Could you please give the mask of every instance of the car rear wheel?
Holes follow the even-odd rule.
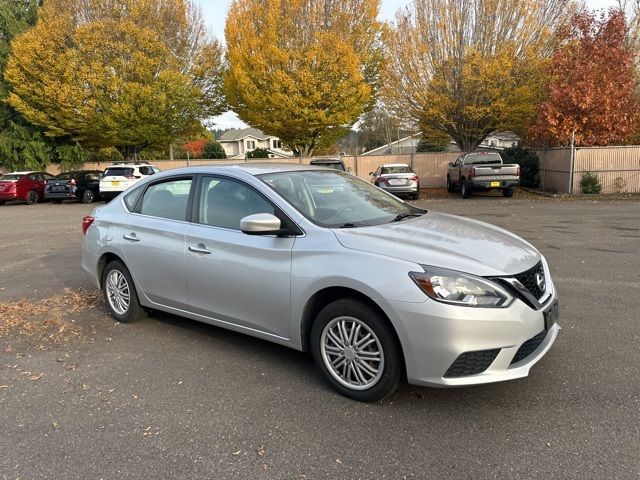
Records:
[[[35,191],[29,191],[25,197],[25,201],[28,205],[32,205],[37,203],[39,198],[37,192]]]
[[[0,206],[4,205],[6,202],[5,200],[0,200]]]
[[[88,189],[84,191],[82,198],[82,203],[89,204],[89,203],[93,203],[95,200],[95,195],[93,191]]]
[[[462,182],[461,192],[462,198],[466,199],[470,197],[471,197],[471,188],[466,179]]]
[[[353,299],[345,298],[329,304],[318,314],[311,333],[311,348],[315,363],[325,378],[335,390],[345,396],[359,401],[368,402],[378,401],[390,395],[397,389],[403,376],[403,362],[401,350],[393,331],[380,313],[364,303]]]
[[[503,191],[502,192],[504,197],[512,197],[514,193],[514,189],[503,189]]]
[[[134,283],[128,270],[124,264],[118,260],[114,260],[107,265],[104,271],[102,279],[103,291],[106,302],[112,315],[118,322],[125,323],[129,323],[142,318],[145,316],[145,312],[139,302]]]

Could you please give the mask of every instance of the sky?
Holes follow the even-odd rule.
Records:
[[[224,26],[226,13],[232,0],[199,0],[202,7],[205,20],[211,32],[220,40],[224,41]],[[396,11],[400,8],[409,4],[411,0],[382,0],[380,15],[382,19],[389,20],[393,19]],[[232,112],[228,112],[215,118],[216,128],[242,128],[246,125],[235,116]],[[604,8],[615,5],[615,0],[587,0],[587,4],[592,8]]]

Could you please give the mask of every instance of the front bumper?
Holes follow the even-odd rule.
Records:
[[[384,306],[391,310],[390,318],[396,327],[404,352],[408,382],[412,384],[443,387],[472,385],[510,380],[527,376],[530,370],[547,352],[556,339],[560,327],[554,323],[544,335],[540,335],[545,329],[544,311],[557,300],[555,290],[545,301],[543,309],[535,310],[518,298],[510,307],[502,309],[488,309],[451,306],[427,299],[424,303],[389,302]],[[478,373],[467,374],[459,370],[452,376],[450,369],[463,353],[490,352],[492,357]]]

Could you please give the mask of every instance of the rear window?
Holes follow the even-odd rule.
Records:
[[[73,178],[77,178],[80,174],[77,172],[66,172],[58,175],[54,177],[54,178],[62,180],[69,180]]]
[[[112,168],[108,168],[105,172],[104,176],[133,176],[134,172],[134,168],[114,167]]]
[[[25,176],[24,174],[6,174],[8,175],[0,176],[0,181],[10,181],[19,180]]]
[[[464,161],[464,165],[489,164],[502,163],[501,156],[497,153],[478,153],[476,154],[471,154],[466,157]]]
[[[412,172],[409,166],[390,166],[386,167],[382,167],[381,170],[381,174],[395,174],[412,173]]]

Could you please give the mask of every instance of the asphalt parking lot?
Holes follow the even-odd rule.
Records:
[[[573,479],[640,479],[640,201],[573,201],[517,198],[511,199],[483,196],[463,201],[457,197],[420,200],[426,208],[468,216],[510,229],[535,245],[548,259],[561,300],[561,331],[555,345],[527,378],[505,383],[458,389],[432,389],[408,386],[380,404],[360,404],[337,395],[324,383],[308,355],[245,336],[168,315],[155,314],[137,324],[117,325],[100,305],[72,310],[68,318],[81,333],[68,340],[42,345],[14,331],[0,337],[0,478],[119,478],[419,479],[550,478]],[[81,218],[95,207],[78,204],[7,205],[0,208],[0,304],[8,309],[22,298],[35,302],[86,287],[80,270]]]

